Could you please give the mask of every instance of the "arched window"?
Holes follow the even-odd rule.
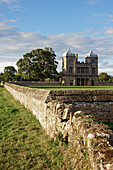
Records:
[[[70,85],[73,85],[73,80],[71,80],[70,83]]]
[[[81,81],[81,86],[84,86],[84,78],[82,78]]]
[[[89,79],[87,77],[86,82],[86,86],[90,85],[89,84]]]
[[[80,86],[80,78],[78,78],[77,81],[77,86]]]
[[[92,86],[94,86],[94,80],[92,80]]]

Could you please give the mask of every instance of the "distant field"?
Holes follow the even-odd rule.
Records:
[[[53,90],[113,90],[113,86],[75,86],[77,87],[73,86],[29,86],[27,87],[36,88],[42,89]]]
[[[0,170],[8,170],[6,169],[15,170],[27,170],[31,169],[35,170],[48,169],[62,169],[63,164],[63,160],[62,155],[58,146],[50,137],[46,135],[39,122],[33,115],[33,114],[26,109],[25,109],[23,105],[22,105],[11,96],[8,91],[7,91],[2,87],[0,87]]]

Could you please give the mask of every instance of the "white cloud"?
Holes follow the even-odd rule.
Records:
[[[95,5],[101,0],[89,0],[87,3],[94,6]]]
[[[13,2],[17,2],[17,0],[0,0],[0,3],[4,3],[2,2],[8,3],[8,4]]]
[[[100,14],[93,14],[92,17],[95,18],[97,19],[95,20],[100,19],[98,20],[103,20],[105,25],[106,24],[109,22],[113,22],[113,15],[112,14],[102,13]],[[97,21],[96,20],[96,22],[97,22]]]
[[[18,4],[19,1],[17,0],[0,0],[0,6],[4,6],[2,5],[7,4],[7,7],[11,10],[21,11],[20,10],[21,8]]]
[[[3,72],[4,71],[4,67],[9,66],[14,66],[17,70],[16,62],[15,58],[9,57],[11,58],[4,57],[0,57],[0,72]]]
[[[113,62],[110,62],[110,64],[107,60],[106,62],[102,62],[100,65],[99,70],[99,72],[106,72],[110,75],[113,75]]]
[[[105,31],[106,29],[105,34],[108,34],[113,35],[113,27],[107,27],[109,28],[104,28]]]
[[[111,62],[113,58],[113,36],[112,38],[110,33],[106,36],[100,37],[86,36],[85,33],[79,33],[61,34],[53,35],[43,36],[38,32],[18,32],[17,28],[11,26],[5,22],[1,21],[3,22],[0,22],[0,69],[1,72],[5,66],[11,65],[15,66],[19,58],[22,58],[23,54],[30,51],[34,49],[48,47],[52,47],[55,52],[57,55],[57,61],[59,61],[59,70],[61,70],[61,64],[62,54],[70,47],[72,51],[79,54],[79,58],[80,60],[84,59],[85,54],[89,52],[92,48],[99,56],[99,61],[100,65],[99,70],[107,70],[108,64],[107,66],[106,64],[104,69],[101,64],[107,61]],[[113,76],[113,74],[112,67],[110,64],[109,67],[110,75],[111,71]],[[106,28],[106,31],[110,29],[111,28]],[[90,33],[92,31],[90,30],[89,30]]]

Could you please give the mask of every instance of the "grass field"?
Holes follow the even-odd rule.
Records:
[[[0,169],[3,170],[9,169],[12,170],[26,170],[30,169],[34,170],[41,169],[39,170],[46,169],[62,169],[63,163],[63,159],[59,148],[57,144],[50,138],[46,135],[39,122],[34,116],[17,101],[7,92],[4,88],[0,87]]]
[[[113,86],[29,86],[27,87],[36,88],[42,89],[53,90],[113,90]]]

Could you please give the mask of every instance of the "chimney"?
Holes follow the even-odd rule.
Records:
[[[76,52],[76,63],[78,60],[78,54]]]

